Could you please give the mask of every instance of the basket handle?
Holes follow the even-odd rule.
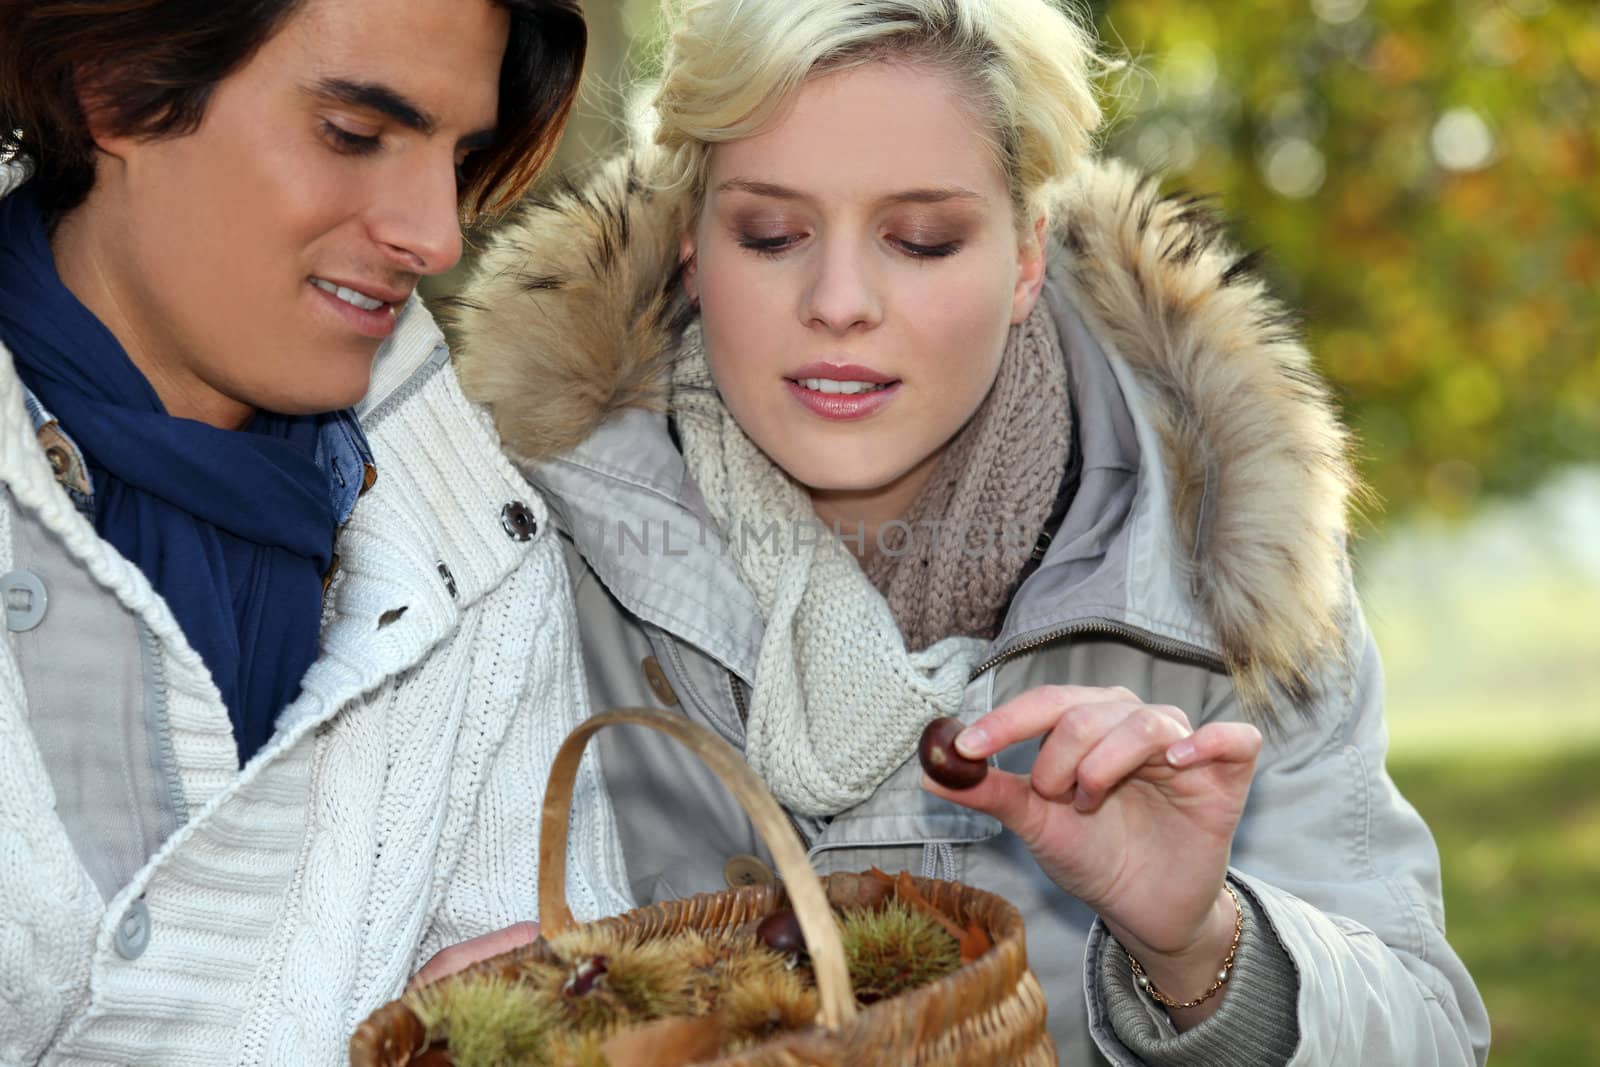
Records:
[[[708,729],[679,715],[648,707],[631,707],[606,712],[589,717],[570,733],[558,751],[551,766],[542,808],[539,847],[539,902],[541,934],[549,939],[576,926],[565,897],[568,829],[572,794],[580,759],[589,738],[607,725],[636,724],[666,734],[696,754],[733,794],[772,853],[805,939],[817,982],[822,1025],[836,1030],[854,1019],[856,1010],[843,948],[825,890],[784,811],[735,748]]]

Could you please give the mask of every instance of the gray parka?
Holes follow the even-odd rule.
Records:
[[[1160,199],[1152,184],[1113,164],[1088,165],[1055,234],[1060,242],[1044,297],[1059,327],[1074,402],[1081,473],[1074,497],[965,694],[968,721],[1037,684],[1123,685],[1147,701],[1180,706],[1195,722],[1245,718],[1267,727],[1267,740],[1233,849],[1231,877],[1247,904],[1247,934],[1221,1010],[1181,1036],[1135,992],[1127,961],[1091,911],[1047,880],[1018,840],[991,819],[924,794],[912,759],[862,804],[825,823],[796,817],[818,870],[900,869],[968,882],[1007,897],[1025,915],[1031,964],[1049,994],[1049,1021],[1064,1063],[1482,1064],[1489,1024],[1472,981],[1444,938],[1437,853],[1426,827],[1385,775],[1381,666],[1351,590],[1343,543],[1350,480],[1343,433],[1288,321],[1194,202]],[[676,295],[677,218],[666,201],[642,189],[625,159],[532,209],[497,238],[461,301],[458,351],[464,388],[492,406],[505,443],[548,497],[567,544],[593,707],[653,704],[675,708],[738,745],[764,623],[688,476],[664,410],[664,370],[688,311]],[[642,904],[770,875],[766,850],[734,803],[704,768],[654,735],[614,729],[601,742],[633,890]],[[1002,753],[1001,766],[1025,773],[1038,743]]]

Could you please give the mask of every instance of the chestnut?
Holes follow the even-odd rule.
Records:
[[[782,908],[773,912],[763,919],[756,929],[756,937],[769,948],[778,953],[794,956],[806,950],[806,944],[798,919],[792,909]]]
[[[988,760],[966,758],[955,748],[955,739],[966,726],[958,719],[947,715],[933,720],[924,728],[919,742],[918,753],[921,765],[930,778],[949,789],[960,790],[972,788],[982,781],[988,770]]]
[[[561,995],[568,999],[587,995],[598,984],[604,984],[604,977],[608,970],[608,957],[598,954],[577,960],[567,976],[561,988]]]

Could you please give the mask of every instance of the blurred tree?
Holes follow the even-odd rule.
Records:
[[[1112,50],[1127,49],[1136,65],[1123,80],[1108,150],[1167,173],[1167,185],[1217,194],[1241,243],[1270,250],[1269,270],[1280,293],[1305,313],[1310,342],[1361,437],[1364,471],[1393,514],[1416,506],[1461,513],[1482,493],[1530,489],[1554,465],[1600,458],[1600,17],[1600,4],[1546,0],[1245,0],[1206,6],[1182,0],[1112,0],[1095,11],[1102,36]]]

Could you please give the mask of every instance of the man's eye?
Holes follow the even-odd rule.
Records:
[[[376,151],[379,146],[379,137],[357,134],[325,119],[322,123],[324,132],[339,150],[351,154],[366,154]]]

